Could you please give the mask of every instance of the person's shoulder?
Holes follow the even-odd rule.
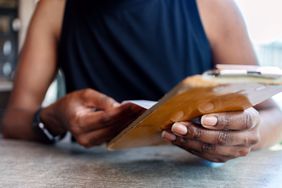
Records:
[[[57,37],[61,36],[60,35],[62,24],[65,7],[66,1],[68,0],[39,0],[36,6],[36,8],[34,16],[34,21],[37,21],[41,23],[42,27],[43,27],[51,31]]]
[[[197,2],[202,21],[207,34],[211,42],[217,41],[218,38],[222,38],[227,37],[234,34],[236,31],[241,30],[245,30],[245,24],[242,17],[241,13],[236,4],[233,0],[197,0]]]
[[[67,0],[40,0],[36,3],[36,7],[42,11],[48,11],[44,13],[53,13],[51,14],[47,14],[50,16],[55,16],[59,13],[63,11]]]

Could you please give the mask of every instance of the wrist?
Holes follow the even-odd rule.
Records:
[[[67,131],[59,121],[56,117],[55,113],[52,109],[52,107],[48,107],[44,108],[41,108],[39,115],[41,121],[44,125],[47,130],[53,135],[57,136],[62,135],[64,135]]]

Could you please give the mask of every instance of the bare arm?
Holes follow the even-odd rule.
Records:
[[[282,139],[282,114],[273,101],[268,101],[255,107],[243,111],[207,114],[201,117],[201,126],[196,125],[192,122],[179,122],[174,124],[171,129],[163,132],[163,138],[184,149],[200,157],[217,162],[224,162],[238,157],[245,156],[252,150],[273,145]],[[214,63],[227,64],[248,64],[253,65],[258,63],[249,38],[243,21],[237,8],[232,0],[198,0],[198,4],[202,21],[212,49]]]
[[[202,20],[210,42],[213,52],[213,60],[215,64],[245,64],[256,65],[258,62],[250,40],[247,31],[245,24],[239,11],[233,0],[215,0],[211,1],[207,0],[198,0]],[[272,100],[269,100],[256,106],[256,109],[260,111],[261,122],[259,126],[258,125],[261,139],[254,149],[270,146],[282,140],[282,113]]]
[[[10,138],[44,142],[46,140],[37,132],[32,129],[32,121],[35,112],[40,106],[47,89],[52,81],[57,70],[57,45],[60,34],[65,3],[65,0],[41,0],[33,17],[26,41],[22,52],[20,64],[18,68],[14,88],[3,123],[4,128],[3,131],[5,138]],[[73,92],[68,94],[61,99],[41,110],[40,117],[43,122],[49,131],[57,135],[70,131],[76,139],[78,143],[85,147],[90,147],[101,144],[110,140],[132,121],[137,118],[144,109],[129,103],[121,104],[118,103],[110,97],[91,89],[84,89],[84,90]],[[99,112],[94,110],[99,108]]]
[[[19,65],[17,69],[16,76],[14,83],[14,88],[12,92],[8,107],[3,120],[3,132],[5,137],[30,140],[41,140],[34,132],[31,127],[31,124],[34,112],[39,108],[47,90],[55,75],[57,70],[56,53],[58,39],[62,20],[65,1],[63,0],[41,0],[38,4],[32,19],[24,46],[21,53]]]

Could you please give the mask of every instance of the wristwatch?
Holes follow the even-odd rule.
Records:
[[[54,144],[61,140],[65,135],[66,134],[56,135],[55,135],[47,129],[45,125],[42,121],[40,117],[40,115],[42,108],[40,108],[35,112],[32,123],[32,128],[43,138],[46,143],[50,144]]]

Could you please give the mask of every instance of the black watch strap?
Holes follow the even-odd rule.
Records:
[[[40,136],[46,143],[51,144],[57,143],[59,141],[65,136],[65,134],[57,135],[52,134],[46,127],[44,123],[41,120],[40,115],[42,108],[40,108],[35,112],[32,124],[33,129],[39,134],[40,134]]]

